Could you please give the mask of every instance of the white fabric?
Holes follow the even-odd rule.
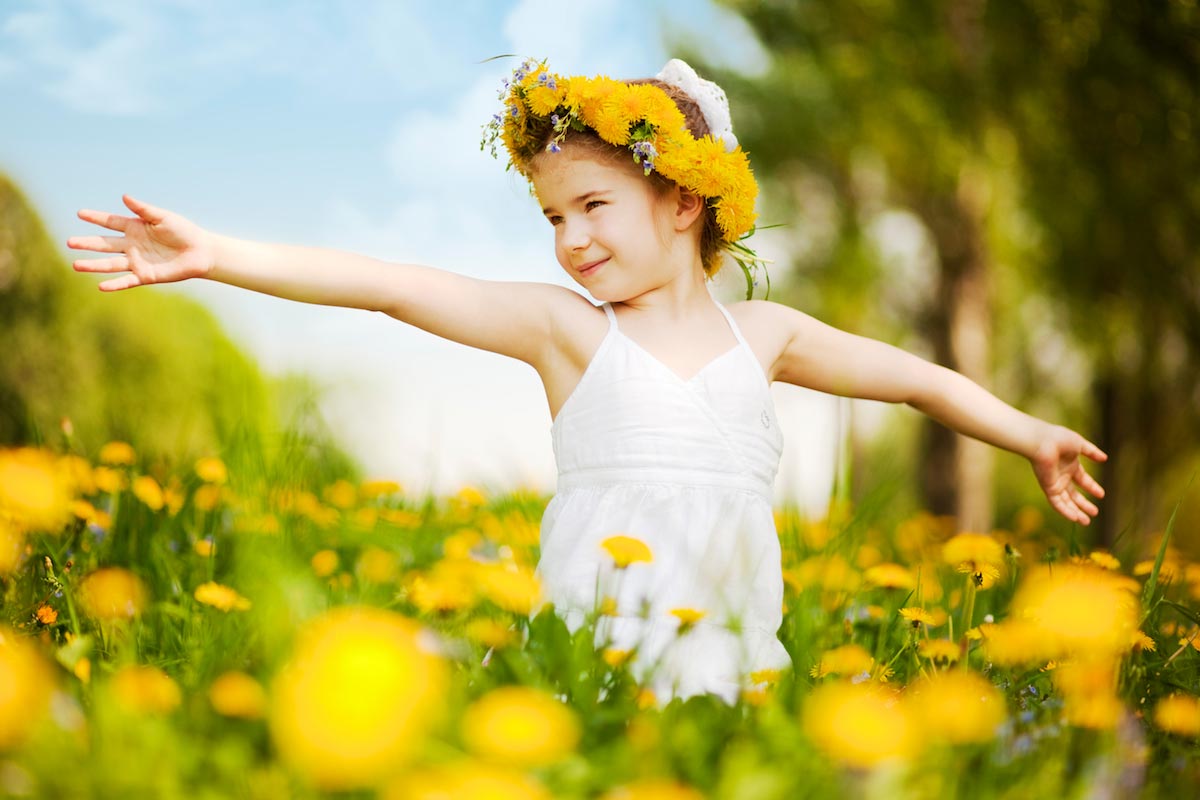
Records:
[[[782,620],[783,588],[780,547],[771,506],[772,488],[784,444],[764,372],[727,310],[717,302],[737,342],[686,381],[620,331],[612,306],[604,304],[611,325],[579,382],[550,427],[558,469],[557,492],[546,509],[541,526],[541,555],[536,571],[548,600],[574,633],[604,596],[616,597],[617,616],[599,618],[594,645],[629,650],[643,640],[629,667],[640,685],[653,689],[661,707],[673,697],[713,693],[732,705],[749,682],[743,676],[760,669],[791,669],[791,659],[776,634]],[[644,540],[654,554],[652,563],[636,562],[620,573],[600,542],[618,533]],[[708,613],[693,629],[678,637],[674,608],[695,608]],[[740,616],[742,633],[732,632],[724,623]],[[637,616],[644,600],[650,617]]]
[[[681,59],[670,59],[655,77],[663,82],[681,89],[698,104],[713,137],[723,142],[728,153],[738,148],[738,141],[732,130],[731,116],[727,98],[725,93],[717,83],[699,77],[691,66]]]

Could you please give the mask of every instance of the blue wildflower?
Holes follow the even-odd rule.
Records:
[[[561,150],[561,148],[557,142],[553,140],[548,143],[546,150],[551,153],[559,153]]]

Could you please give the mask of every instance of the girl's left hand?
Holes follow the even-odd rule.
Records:
[[[1046,437],[1030,460],[1036,476],[1051,505],[1066,518],[1089,526],[1091,517],[1098,514],[1098,507],[1082,494],[1081,488],[1099,498],[1104,497],[1104,489],[1084,469],[1079,457],[1083,455],[1099,462],[1106,461],[1108,457],[1103,451],[1077,433],[1065,427],[1056,425],[1051,427]]]

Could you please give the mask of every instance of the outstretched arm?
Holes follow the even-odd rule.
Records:
[[[1080,490],[1102,498],[1105,490],[1084,470],[1079,456],[1105,462],[1107,455],[1078,433],[1024,413],[1008,405],[965,376],[883,342],[841,331],[787,306],[768,302],[763,308],[787,339],[771,378],[842,396],[906,403],[960,433],[1029,458],[1035,474],[1051,505],[1066,518],[1087,525],[1099,509]]]
[[[486,281],[426,266],[392,263],[337,250],[241,240],[209,232],[181,215],[141,202],[127,195],[122,198],[134,217],[83,209],[78,217],[122,235],[70,237],[69,248],[106,253],[108,257],[74,261],[75,271],[119,275],[98,284],[101,291],[118,291],[140,286],[204,278],[300,302],[377,310],[447,339],[510,356],[538,366],[553,342],[556,315],[578,296],[563,287],[539,283]]]

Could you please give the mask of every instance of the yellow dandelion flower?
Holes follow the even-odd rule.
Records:
[[[27,447],[0,451],[0,517],[7,516],[10,524],[20,530],[56,533],[70,521],[72,503],[75,498],[75,486],[69,471],[63,468],[55,456],[47,451]]]
[[[805,702],[802,714],[803,729],[810,739],[828,756],[851,767],[870,768],[886,762],[904,760],[916,754],[919,744],[917,732],[908,707],[884,689],[873,683],[852,684],[844,682],[822,684],[815,688]]]
[[[153,511],[160,511],[166,502],[163,491],[159,484],[152,476],[142,475],[134,479],[132,486],[132,492],[140,501]]]
[[[1173,694],[1159,700],[1155,707],[1153,715],[1154,722],[1160,729],[1177,735],[1189,737],[1200,737],[1200,698],[1185,694]]]
[[[977,572],[984,566],[998,568],[1003,565],[1004,553],[1002,544],[988,534],[966,532],[957,534],[942,546],[942,555],[944,562],[958,568],[967,565],[965,572]]]
[[[196,508],[202,511],[212,511],[218,507],[222,501],[224,493],[221,486],[216,484],[205,484],[197,488],[193,496],[193,501]]]
[[[193,545],[193,549],[196,554],[204,558],[210,558],[215,550],[215,545],[211,538],[204,538],[196,541]]]
[[[1163,583],[1174,582],[1183,572],[1183,567],[1177,562],[1170,558],[1165,558],[1161,564],[1158,575],[1158,582]],[[1151,559],[1139,562],[1133,566],[1133,575],[1138,576],[1148,576],[1152,573],[1155,560]]]
[[[650,548],[643,541],[633,537],[622,535],[618,535],[607,538],[600,545],[609,553],[618,569],[623,569],[635,562],[652,562],[653,558]]]
[[[362,483],[359,488],[359,496],[361,500],[367,501],[402,493],[402,486],[398,482],[390,480],[373,480]]]
[[[919,655],[937,664],[943,664],[957,662],[960,657],[960,648],[957,643],[944,639],[920,640],[917,647]]]
[[[810,671],[810,675],[815,678],[821,678],[829,675],[846,676],[858,675],[865,672],[869,672],[874,664],[874,659],[862,646],[855,644],[848,644],[824,652],[819,661]]]
[[[631,100],[632,88],[624,84],[618,84],[591,115],[594,122],[590,125],[602,139],[614,145],[623,146],[629,143],[629,130],[633,121],[632,108],[634,104]]]
[[[525,101],[534,115],[544,117],[552,114],[562,102],[565,96],[565,87],[556,83],[553,89],[547,84],[538,84],[530,87],[526,92]]]
[[[1047,648],[1043,657],[1053,658],[1068,654],[1113,655],[1127,651],[1138,622],[1139,601],[1124,577],[1100,568],[1080,565],[1041,565],[1029,573],[1013,598],[1010,614],[1033,623],[1042,631]]]
[[[476,602],[478,589],[475,578],[475,566],[473,562],[442,560],[426,573],[412,573],[404,580],[408,597],[419,609],[426,613],[458,610],[469,607]]]
[[[146,604],[148,593],[144,583],[129,570],[118,567],[105,567],[93,571],[82,580],[78,588],[79,598],[85,614],[94,619],[110,621],[131,619],[141,613]]]
[[[571,710],[545,691],[524,686],[510,686],[493,690],[474,702],[463,714],[460,729],[465,744],[473,753],[488,760],[527,768],[545,766],[559,761],[573,753],[581,735],[581,725]]]
[[[631,658],[632,650],[627,650],[612,648],[605,648],[602,653],[603,660],[610,666],[615,668],[624,664]]]
[[[224,484],[228,479],[228,471],[226,465],[220,458],[213,456],[207,456],[197,460],[194,465],[194,470],[197,476],[205,483]]]
[[[251,606],[250,601],[231,588],[211,581],[202,584],[194,590],[194,597],[200,603],[211,606],[225,612],[233,610],[248,610]]]
[[[267,706],[267,697],[262,685],[250,675],[239,671],[228,671],[217,677],[209,687],[208,696],[213,709],[223,716],[247,719],[258,719],[264,716]]]
[[[179,686],[162,670],[156,667],[145,665],[128,665],[117,670],[108,681],[108,690],[118,705],[130,713],[144,715],[168,714],[180,705],[182,697]]]
[[[1090,553],[1088,557],[1093,563],[1105,569],[1112,570],[1116,570],[1120,568],[1120,561],[1107,552],[1098,550]]]
[[[54,688],[53,679],[54,671],[30,640],[17,636],[12,630],[0,625],[0,752],[23,742],[46,714]]]
[[[599,614],[602,616],[617,616],[617,601],[615,597],[610,596],[606,596],[602,598],[599,608]]]
[[[91,675],[91,663],[89,659],[85,657],[77,661],[72,669],[73,674],[84,684],[89,684]]]
[[[916,607],[907,607],[899,610],[899,614],[903,618],[914,628],[918,628],[923,624],[931,627],[934,623],[934,618],[929,612],[922,608]]]
[[[912,684],[906,697],[923,734],[933,739],[956,744],[972,742],[985,742],[995,738],[998,728],[1006,718],[1004,695],[989,680],[976,673],[957,669],[939,673]]]
[[[376,787],[402,767],[422,748],[426,734],[440,719],[449,681],[448,669],[442,659],[428,649],[430,633],[415,622],[387,610],[343,605],[307,623],[299,633],[294,650],[271,686],[268,720],[270,732],[281,760],[325,790]]]
[[[314,554],[310,560],[311,566],[315,575],[323,578],[332,575],[339,565],[339,559],[338,555],[335,551],[328,549],[323,549]]]
[[[342,510],[346,510],[353,507],[358,499],[358,492],[356,487],[347,480],[339,479],[328,485],[322,491],[323,499],[332,506]]]
[[[13,572],[21,562],[24,546],[24,535],[12,527],[0,515],[0,577]]]
[[[533,777],[511,768],[487,763],[468,758],[457,758],[451,761],[410,770],[384,787],[380,794],[381,800],[469,800],[474,798],[492,800],[551,800],[552,794]]]
[[[763,669],[750,672],[749,677],[751,683],[775,683],[782,679],[784,672],[780,669]]]
[[[136,461],[136,452],[131,445],[123,441],[110,441],[100,448],[98,459],[102,464],[117,466],[126,466],[133,465]]]
[[[499,649],[512,645],[517,642],[517,635],[512,628],[497,620],[481,618],[468,621],[464,631],[468,638],[490,648]]]
[[[395,553],[373,545],[365,548],[359,556],[356,563],[356,572],[361,579],[371,583],[382,584],[391,583],[398,575],[398,559]]]
[[[498,563],[480,565],[478,572],[478,582],[480,593],[503,610],[527,616],[541,603],[542,597],[541,585],[533,570],[523,567],[511,567]]]
[[[868,567],[863,574],[864,581],[871,586],[882,588],[911,590],[916,588],[916,581],[911,571],[907,568],[899,564],[887,562]]]
[[[1152,638],[1148,636],[1145,632],[1139,629],[1133,633],[1131,647],[1134,652],[1156,651],[1156,644]]]

